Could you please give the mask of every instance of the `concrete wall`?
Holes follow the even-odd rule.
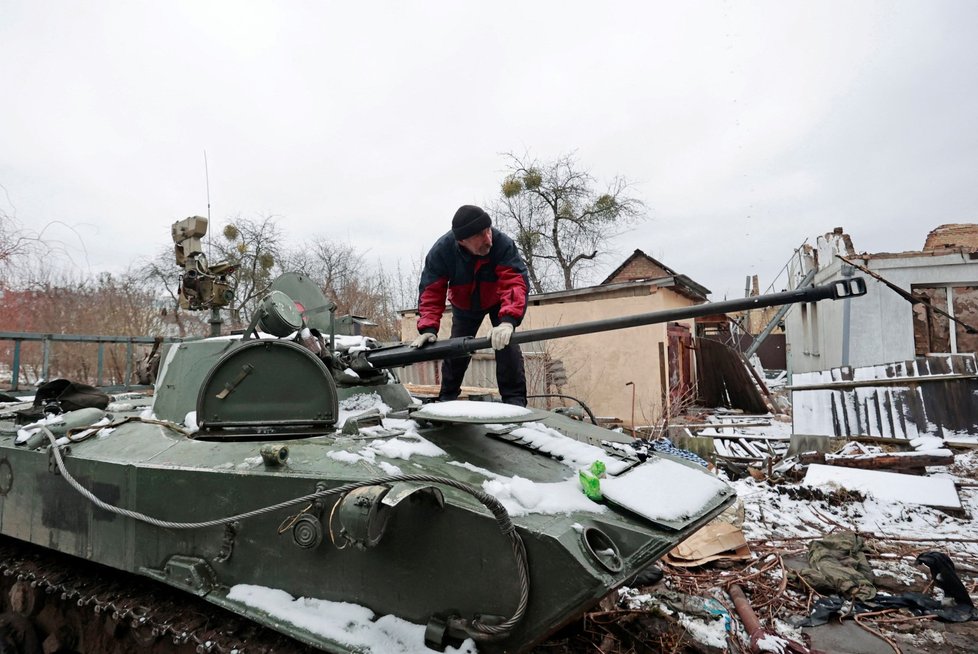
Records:
[[[639,425],[651,424],[663,415],[662,402],[663,391],[660,378],[659,342],[668,350],[667,325],[661,324],[559,339],[522,345],[524,352],[540,352],[564,361],[569,383],[561,391],[584,400],[597,415],[618,418],[631,427],[632,387],[624,384],[633,381],[635,389],[635,423]],[[689,306],[693,301],[671,290],[636,283],[634,288],[608,293],[581,294],[559,300],[542,300],[530,295],[530,305],[520,331]],[[416,314],[408,312],[403,315],[401,327],[403,342],[416,337]],[[447,338],[450,332],[450,312],[443,318],[439,338]],[[669,373],[667,359],[662,362],[666,381]],[[478,334],[484,335],[489,327],[487,319]],[[692,320],[683,322],[692,329]]]
[[[913,359],[915,355],[911,303],[883,284],[833,257],[828,264],[821,265],[814,280],[816,284],[829,283],[850,274],[863,277],[867,283],[867,293],[864,297],[840,301],[825,301],[818,303],[816,329],[819,347],[813,352],[811,336],[806,338],[802,305],[794,307],[786,318],[788,367],[791,372],[808,372],[842,366],[864,366]],[[947,255],[930,252],[874,255],[851,259],[907,291],[914,285],[936,285],[949,283],[965,285],[978,285],[978,262],[956,251]]]

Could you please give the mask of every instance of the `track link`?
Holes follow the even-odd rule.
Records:
[[[0,602],[4,611],[0,616],[0,650],[26,654],[62,652],[101,654],[138,651],[156,654],[303,654],[319,651],[191,595],[151,580],[0,536]]]

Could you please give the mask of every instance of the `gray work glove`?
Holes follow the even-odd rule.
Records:
[[[428,332],[430,333],[421,333],[417,338],[413,340],[409,345],[413,348],[420,348],[428,343],[434,343],[437,339],[437,334]]]
[[[500,350],[506,347],[509,343],[514,330],[514,326],[507,322],[502,322],[497,326],[492,328],[489,333],[490,342],[494,350]]]

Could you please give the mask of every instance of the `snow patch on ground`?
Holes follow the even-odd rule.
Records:
[[[926,506],[883,500],[868,495],[862,503],[851,499],[835,506],[826,501],[803,498],[793,499],[784,489],[798,487],[791,485],[784,487],[748,477],[731,483],[745,507],[744,532],[748,541],[800,537],[818,538],[839,527],[889,538],[930,539],[937,537],[965,539],[978,539],[978,524],[967,516],[978,515],[978,489],[962,488],[959,493],[966,517],[956,517]],[[930,478],[973,479],[973,471],[978,469],[978,452],[956,454],[955,465],[947,469],[936,469]],[[978,544],[968,543],[947,544],[949,548],[978,553]],[[832,488],[821,488],[822,492],[831,492]]]
[[[905,503],[950,508],[960,508],[960,500],[952,482],[945,479],[888,472],[817,464],[811,464],[802,484],[819,488],[836,487],[868,493],[879,499]]]
[[[766,634],[762,637],[757,639],[755,646],[759,652],[773,652],[776,654],[784,654],[788,645],[788,641],[775,635]]]
[[[687,634],[699,643],[725,651],[727,635],[725,620],[719,614],[716,620],[707,620],[683,613],[678,613],[674,611],[653,594],[642,594],[635,590],[627,587],[618,590],[620,599],[626,607],[632,610],[651,610],[667,616],[675,615],[677,619],[687,630]]]

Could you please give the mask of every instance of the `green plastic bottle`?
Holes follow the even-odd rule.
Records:
[[[579,471],[579,479],[583,490],[586,496],[593,501],[601,501],[603,497],[600,487],[600,478],[604,476],[606,471],[606,466],[602,461],[597,460],[587,469],[583,469]]]

